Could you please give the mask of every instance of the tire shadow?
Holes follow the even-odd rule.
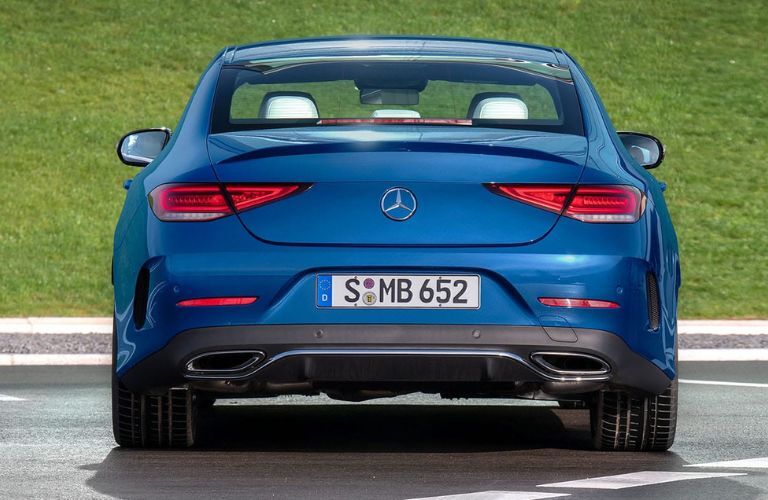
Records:
[[[536,490],[536,484],[567,478],[614,474],[644,470],[672,470],[682,468],[682,461],[673,453],[600,453],[591,450],[588,411],[542,407],[467,405],[378,405],[323,404],[317,405],[252,405],[216,406],[207,414],[201,415],[197,446],[188,450],[145,450],[113,449],[100,464],[82,466],[96,472],[86,484],[100,493],[120,498],[172,497],[367,498],[407,498],[491,490]]]
[[[208,413],[201,414],[197,448],[211,450],[244,450],[302,452],[473,452],[511,450],[547,447],[585,449],[590,447],[588,412],[557,410],[545,407],[408,405],[330,405],[297,406],[269,405],[216,406]]]

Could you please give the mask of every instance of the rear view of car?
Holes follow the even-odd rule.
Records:
[[[676,414],[676,309],[680,277],[676,239],[658,182],[646,171],[662,162],[664,146],[650,135],[615,132],[590,82],[569,55],[558,49],[489,41],[425,38],[376,37],[361,39],[326,39],[273,42],[225,49],[205,71],[175,132],[153,128],[128,134],[118,143],[118,154],[125,163],[146,166],[132,182],[114,239],[115,328],[113,412],[116,441],[123,446],[192,446],[198,412],[224,397],[268,397],[286,394],[324,395],[352,402],[424,391],[447,398],[488,397],[548,399],[590,408],[595,446],[599,449],[664,450],[673,444]]]

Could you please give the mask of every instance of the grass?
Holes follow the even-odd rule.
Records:
[[[123,198],[122,182],[137,171],[119,164],[112,148],[120,135],[133,128],[175,124],[203,68],[221,47],[229,44],[279,38],[341,34],[434,34],[509,39],[564,47],[582,63],[600,92],[618,128],[645,131],[661,136],[669,148],[666,163],[654,174],[669,183],[668,199],[680,238],[683,257],[682,317],[768,317],[768,184],[765,173],[768,163],[768,124],[766,34],[768,15],[764,0],[730,2],[683,0],[674,2],[592,1],[422,1],[403,0],[255,2],[131,2],[4,0],[0,4],[0,268],[0,316],[33,315],[109,315],[112,308],[109,272],[112,232]]]

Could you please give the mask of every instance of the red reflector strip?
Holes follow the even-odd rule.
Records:
[[[198,307],[221,306],[227,306],[248,305],[257,301],[259,297],[217,297],[213,298],[201,298],[184,300],[177,303],[177,306],[182,307]]]
[[[602,308],[613,309],[621,307],[618,303],[603,300],[587,299],[559,298],[546,298],[542,297],[538,299],[541,304],[554,307],[577,308]]]

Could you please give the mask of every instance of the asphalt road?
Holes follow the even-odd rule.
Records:
[[[681,384],[681,402],[677,442],[670,453],[600,453],[589,450],[588,412],[548,406],[477,400],[450,402],[423,396],[358,404],[339,403],[317,398],[291,398],[219,404],[203,423],[199,448],[180,451],[143,451],[115,449],[110,430],[108,367],[0,367],[0,498],[166,497],[204,498],[372,498],[405,499],[457,494],[468,500],[507,500],[562,495],[566,498],[768,498],[768,458],[762,468],[690,466],[707,462],[768,457],[768,363],[683,363],[682,379],[751,383],[757,386]],[[627,486],[633,479],[653,484],[619,489],[596,489],[601,484],[550,485],[556,483],[623,474],[633,475],[607,480]],[[691,474],[745,474],[723,477],[695,478]]]

